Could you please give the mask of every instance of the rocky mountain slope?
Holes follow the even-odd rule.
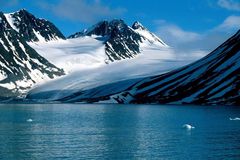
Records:
[[[12,27],[5,15],[0,11],[0,98],[5,98],[19,96],[23,92],[24,92],[36,83],[36,82],[40,82],[47,79],[51,79],[55,77],[60,76],[64,74],[63,70],[58,68],[49,62],[41,56],[33,49],[27,44],[24,37]]]

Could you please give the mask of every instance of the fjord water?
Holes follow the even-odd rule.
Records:
[[[230,121],[229,118],[240,117],[240,108],[216,106],[215,107],[189,106],[145,105],[116,105],[94,104],[2,104],[0,107],[0,159],[139,159],[240,159],[240,121]],[[185,124],[195,125],[195,129],[187,130],[181,127]]]

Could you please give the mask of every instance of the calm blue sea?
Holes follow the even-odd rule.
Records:
[[[195,159],[240,159],[240,120],[232,121],[228,118],[240,117],[240,108],[216,106],[212,107],[193,106],[155,105],[117,105],[95,104],[1,104],[0,109],[0,159],[5,159],[9,160],[14,159],[69,159],[73,160],[82,159],[111,159],[111,160],[124,159]],[[189,131],[181,127],[185,124],[190,124],[196,128]]]

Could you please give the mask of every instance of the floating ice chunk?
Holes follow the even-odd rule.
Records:
[[[195,128],[195,127],[189,124],[185,124],[181,127],[188,130],[191,130]]]
[[[33,120],[31,119],[27,119],[27,122],[33,122]]]
[[[230,116],[229,120],[233,121],[240,120],[240,118],[239,117],[231,118]]]

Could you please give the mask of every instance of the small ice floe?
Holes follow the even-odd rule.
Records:
[[[229,120],[234,121],[240,120],[240,118],[239,117],[231,118],[230,116]]]
[[[31,119],[27,119],[27,122],[33,122],[33,120]]]
[[[188,130],[191,130],[195,128],[195,127],[189,124],[185,124],[181,127]]]

